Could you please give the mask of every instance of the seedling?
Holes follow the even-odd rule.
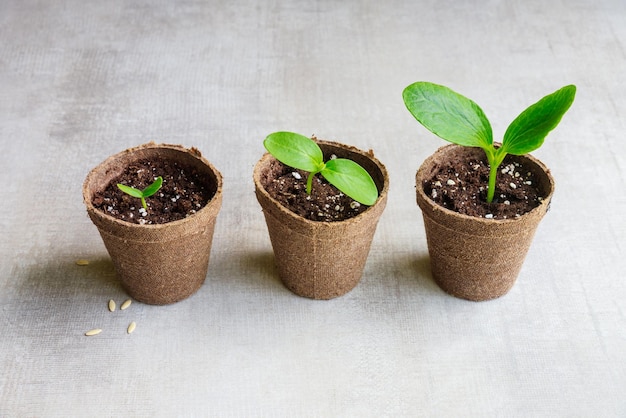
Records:
[[[568,85],[544,97],[521,113],[507,128],[500,146],[496,146],[493,141],[491,125],[481,108],[474,102],[446,87],[426,82],[417,82],[405,88],[403,92],[404,103],[412,115],[428,130],[445,140],[462,146],[479,147],[485,151],[490,168],[487,197],[487,202],[492,203],[495,191],[497,170],[507,154],[522,155],[534,151],[542,145],[547,134],[556,127],[573,102],[576,91],[575,85]]]
[[[264,141],[264,145],[268,152],[282,163],[293,168],[309,172],[306,185],[306,193],[311,194],[313,177],[319,173],[330,183],[346,195],[358,202],[369,206],[373,205],[378,197],[378,190],[373,180],[367,171],[357,163],[351,160],[342,158],[331,159],[325,163],[322,150],[315,141],[300,134],[288,132],[276,132],[269,135]]]
[[[123,184],[117,184],[118,188],[125,193],[133,197],[140,198],[143,208],[147,211],[147,206],[145,198],[149,197],[153,195],[161,188],[163,180],[161,176],[158,176],[155,181],[142,190],[137,189],[133,187],[127,186]]]

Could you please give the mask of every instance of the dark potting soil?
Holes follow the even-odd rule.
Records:
[[[535,187],[536,181],[535,176],[519,163],[506,158],[498,169],[494,199],[491,204],[486,203],[489,172],[489,166],[486,159],[471,159],[447,161],[446,165],[441,167],[430,180],[424,181],[423,186],[425,192],[433,201],[446,208],[470,216],[497,219],[510,219],[518,217],[530,211],[541,203],[543,198]]]
[[[353,200],[341,192],[334,186],[330,184],[319,174],[315,175],[312,184],[311,195],[306,193],[306,184],[309,173],[286,166],[278,161],[273,161],[270,166],[269,175],[264,185],[267,192],[284,206],[293,212],[309,220],[316,221],[331,222],[345,220],[353,217],[364,211],[369,207]]]
[[[158,158],[140,160],[128,166],[118,178],[113,179],[104,191],[95,193],[92,202],[96,208],[120,220],[140,224],[160,224],[179,220],[195,213],[207,204],[215,194],[215,190],[193,169],[185,167],[166,159]],[[153,195],[146,198],[147,210],[144,210],[140,199],[130,196],[119,189],[116,184],[121,183],[142,190],[154,181],[159,175],[163,178],[162,187]]]

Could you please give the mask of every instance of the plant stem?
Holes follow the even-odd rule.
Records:
[[[490,163],[490,171],[488,185],[487,203],[492,203],[493,198],[495,193],[496,175],[497,175],[498,165]]]
[[[309,194],[310,196],[312,189],[312,182],[313,178],[316,173],[311,171],[307,179],[306,190],[307,194]]]
[[[496,184],[496,178],[498,169],[507,154],[506,152],[502,151],[502,148],[497,148],[490,152],[487,152],[487,157],[490,168],[490,172],[488,184],[487,203],[492,203],[494,197]]]
[[[147,210],[147,206],[146,201],[144,197],[141,197],[141,199],[142,205],[145,210]]]

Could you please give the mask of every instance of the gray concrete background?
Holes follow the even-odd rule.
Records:
[[[521,1],[304,1],[43,1],[6,0],[0,3],[0,171],[3,181],[0,204],[0,416],[426,416],[626,416],[625,156],[626,152],[626,4],[623,0]],[[444,294],[431,279],[421,215],[414,200],[414,174],[421,162],[444,142],[424,130],[403,107],[401,89],[419,79],[447,85],[478,102],[491,120],[497,139],[520,110],[567,83],[578,85],[577,101],[536,155],[551,168],[558,186],[551,210],[541,225],[515,288],[503,298],[482,304],[463,301]],[[81,184],[90,169],[111,154],[151,140],[195,146],[224,174],[224,203],[218,221],[207,282],[192,298],[164,308],[135,303],[125,312],[107,312],[106,301],[126,299],[95,227],[89,222],[82,203]],[[344,297],[328,302],[295,297],[278,282],[264,219],[253,194],[252,167],[263,152],[262,138],[276,130],[290,130],[372,149],[390,171],[391,190],[360,286]],[[98,326],[105,332],[89,339],[82,333]],[[124,331],[132,319],[138,324],[130,337]],[[78,257],[92,261],[88,267],[75,266]]]

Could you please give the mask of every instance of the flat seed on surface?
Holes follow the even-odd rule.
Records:
[[[110,312],[114,312],[116,309],[116,305],[115,301],[111,299],[108,303],[108,308]]]
[[[121,310],[125,310],[126,309],[131,305],[132,301],[129,299],[127,299],[127,300],[123,302],[120,308]]]
[[[130,323],[127,329],[127,333],[130,334],[134,331],[136,327],[136,323],[134,321]]]
[[[94,336],[100,334],[102,331],[102,329],[94,329],[87,331],[85,334],[85,336]]]
[[[89,264],[89,260],[83,259],[79,259],[75,261],[75,264],[79,266],[85,266]]]

